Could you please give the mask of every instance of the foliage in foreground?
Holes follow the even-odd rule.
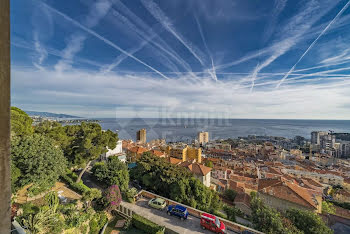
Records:
[[[88,229],[90,234],[100,233],[99,232],[108,220],[107,215],[103,212],[96,212],[91,208],[80,208],[75,203],[63,204],[59,204],[59,199],[56,192],[50,192],[44,197],[45,204],[41,206],[37,206],[30,203],[22,204],[23,214],[17,220],[29,229],[28,230],[32,233],[42,234],[47,233],[62,233],[65,231],[69,230],[73,233],[87,233]]]
[[[91,189],[87,186],[81,181],[77,183],[78,182],[75,182],[77,178],[77,175],[73,172],[69,170],[66,170],[66,174],[64,174],[60,177],[68,184],[68,187],[80,194],[83,194],[89,191]]]
[[[176,201],[204,211],[211,212],[218,209],[221,205],[218,194],[205,186],[186,169],[178,166],[173,165],[161,158],[153,156],[153,155],[147,152],[138,160],[136,167],[132,169],[131,176],[141,182],[146,189],[156,191],[161,195]]]
[[[30,135],[33,133],[33,129],[32,124],[33,120],[29,117],[27,113],[20,109],[16,107],[11,107],[11,133],[12,131],[15,135],[20,136]]]
[[[297,228],[305,233],[312,234],[316,234],[320,233],[325,234],[331,234],[334,232],[329,228],[328,228],[319,215],[318,215],[313,212],[309,211],[304,211],[295,209],[291,209],[287,211],[286,216]]]
[[[161,226],[160,226],[145,218],[139,215],[135,214],[133,214],[132,221],[132,225],[141,230],[147,233],[154,234],[163,234],[165,230],[165,227]]]
[[[64,174],[67,168],[67,161],[63,154],[63,151],[58,147],[56,147],[53,140],[42,135],[34,134],[35,135],[25,136],[21,138],[17,137],[13,137],[11,144],[11,153],[12,165],[15,171],[16,175],[12,174],[12,178],[16,181],[12,181],[14,187],[18,187],[33,183],[33,188],[37,188],[36,193],[34,190],[32,195],[35,195],[46,189],[52,187],[59,177]]]
[[[262,201],[257,197],[256,193],[251,193],[252,198],[251,202],[252,214],[252,221],[254,228],[265,233],[273,233],[282,234],[286,233],[307,234],[314,234],[318,233],[327,234],[331,234],[334,232],[329,228],[328,228],[321,218],[315,213],[311,211],[306,211],[302,210],[292,209],[287,210],[285,216],[282,216],[278,211],[274,209],[264,205]]]
[[[127,167],[125,163],[121,162],[116,156],[112,156],[110,157],[109,157],[107,162],[100,162],[95,164],[92,169],[93,177],[94,175],[95,179],[103,184],[106,184],[107,186],[118,185],[118,186],[122,192],[126,192],[128,188],[129,180],[129,172]]]

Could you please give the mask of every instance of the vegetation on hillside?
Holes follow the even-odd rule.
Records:
[[[218,209],[221,205],[218,194],[205,186],[186,169],[169,163],[165,159],[157,157],[146,151],[138,161],[136,167],[132,169],[131,174],[132,178],[139,180],[147,190],[157,191],[158,194],[176,201],[193,207],[199,209],[210,212]]]

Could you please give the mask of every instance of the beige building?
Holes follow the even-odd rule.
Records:
[[[321,213],[322,209],[322,194],[314,190],[304,188],[295,183],[281,179],[260,179],[258,186],[258,195],[262,200],[265,204],[278,210],[284,212],[291,208],[313,211],[317,213]]]
[[[136,141],[141,143],[144,144],[146,143],[146,129],[139,129],[141,130],[137,131]]]
[[[201,144],[205,144],[209,142],[209,133],[207,132],[199,132],[198,135],[198,143]]]
[[[211,168],[198,163],[183,162],[178,165],[184,167],[191,171],[195,178],[199,179],[206,187],[210,187],[211,185]]]
[[[202,152],[201,148],[195,148],[189,147],[186,145],[174,145],[172,146],[167,146],[166,150],[166,154],[170,157],[181,159],[183,162],[189,160],[196,160],[196,162],[201,163],[202,159],[201,152],[202,154]]]

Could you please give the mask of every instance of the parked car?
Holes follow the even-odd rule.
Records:
[[[204,213],[204,214],[201,215],[200,225],[202,226],[203,230],[205,229],[210,230],[216,233],[226,233],[226,229],[224,223],[217,218],[216,216],[209,214]]]
[[[151,199],[148,203],[148,205],[156,209],[163,210],[166,206],[166,201],[164,199],[158,198],[155,198]]]
[[[188,213],[187,208],[180,205],[169,205],[168,207],[167,214],[169,215],[173,215],[178,217],[182,220],[183,220],[187,219],[188,215]]]
[[[132,186],[136,188],[137,190],[141,190],[142,188],[142,187],[137,180],[133,180],[132,182]]]
[[[253,232],[246,230],[245,230],[240,233],[242,234],[255,234]]]

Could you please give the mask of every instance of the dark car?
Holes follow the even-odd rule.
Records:
[[[141,190],[142,188],[142,187],[137,180],[133,180],[132,182],[132,186],[136,188],[137,190]]]
[[[168,207],[167,214],[169,215],[173,215],[178,217],[182,220],[183,220],[187,219],[188,215],[188,213],[187,208],[180,205],[169,205]]]
[[[255,234],[253,232],[246,230],[245,230],[240,233],[244,234]]]

